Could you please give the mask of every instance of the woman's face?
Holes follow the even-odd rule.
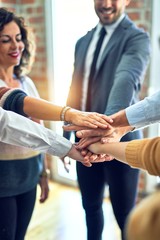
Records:
[[[0,33],[0,66],[8,67],[19,65],[23,50],[24,50],[24,43],[22,42],[22,38],[19,26],[13,21],[4,26],[3,30]]]

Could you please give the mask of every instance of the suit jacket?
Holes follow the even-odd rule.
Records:
[[[107,115],[110,115],[133,104],[138,101],[138,94],[141,88],[141,85],[143,81],[148,64],[150,55],[150,40],[148,34],[143,30],[137,27],[126,15],[112,35],[102,55],[99,67],[94,77],[91,92],[91,103],[92,101],[91,111],[96,112],[103,113]],[[94,28],[77,41],[75,49],[75,59],[73,76],[67,101],[67,105],[77,109],[81,109],[82,81],[83,81],[84,67],[87,50],[93,35],[96,28]]]

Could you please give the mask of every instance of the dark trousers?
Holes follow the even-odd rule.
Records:
[[[20,195],[9,197],[0,198],[0,239],[3,240],[24,240],[25,234],[31,218],[33,211],[35,203],[36,195],[36,188],[35,188],[30,191]]]
[[[115,160],[111,161],[102,163],[97,163],[93,164],[91,168],[87,168],[77,161],[77,171],[78,183],[81,191],[83,208],[84,208],[86,216],[87,232],[87,240],[102,240],[102,233],[104,225],[104,220],[102,208],[102,204],[103,202],[105,185],[108,184],[109,188],[110,198],[113,209],[114,214],[122,233],[122,239],[125,240],[125,234],[124,232],[126,220],[128,215],[134,206],[136,201],[138,180],[139,176],[139,170],[134,169],[127,165],[119,162]]]

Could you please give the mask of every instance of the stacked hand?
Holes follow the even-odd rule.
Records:
[[[68,110],[65,115],[65,121],[69,122],[73,124],[73,126],[78,127],[78,126],[82,127],[87,127],[91,129],[97,129],[95,128],[106,129],[109,125],[109,124],[113,122],[111,118],[105,115],[94,112],[85,112],[74,109],[73,110],[72,108]]]
[[[80,143],[75,144],[77,151],[78,149],[83,157],[82,165],[83,163],[85,166],[89,166],[93,165],[90,163],[103,162],[107,160],[107,161],[112,159],[114,159],[109,156],[105,154],[97,154],[93,152],[91,147],[95,145],[93,144],[99,142],[101,145],[101,141],[110,141],[111,137],[115,140],[113,137],[114,133],[114,130],[109,124],[108,127],[105,129],[96,128],[98,129],[92,129],[81,127],[74,125],[70,125],[66,126],[63,126],[64,130],[67,131],[77,131],[76,136],[79,138],[81,138],[79,142]],[[63,159],[65,168],[66,168],[65,159]],[[110,136],[110,138],[106,138],[106,134],[108,136]]]
[[[112,122],[110,121],[105,129],[100,128],[92,129],[86,127],[82,127],[74,125],[69,125],[63,126],[64,130],[67,131],[76,131],[76,136],[81,139],[80,140],[76,145],[76,147],[81,153],[83,157],[83,160],[86,167],[86,163],[94,163],[108,161],[115,159],[111,156],[106,154],[100,154],[98,150],[101,144],[115,142],[119,142],[123,135],[125,135],[127,131],[128,133],[128,128],[126,127],[117,128],[112,126]]]
[[[64,126],[64,130],[70,131],[75,130],[75,131],[83,129],[91,131],[97,129],[105,130],[110,128],[110,123],[112,123],[113,122],[111,118],[105,115],[93,112],[84,112],[76,110],[71,108],[65,114],[65,120],[72,123],[72,125],[66,126]],[[82,139],[78,146],[78,144],[72,147],[71,152],[66,156],[70,156],[72,151],[73,153],[71,158],[75,159],[81,162],[86,166],[91,166],[91,164],[87,157],[87,153],[85,159],[83,150],[81,153],[81,148],[86,148],[90,143],[90,139],[91,139],[91,143],[99,141],[100,138],[94,137],[95,138],[82,138]],[[71,164],[70,160],[63,157],[61,159],[64,165],[65,170],[69,173],[69,165]],[[77,152],[78,152],[80,156],[77,155]],[[85,145],[85,147],[83,147],[83,145]],[[85,144],[86,139],[87,141]],[[88,139],[89,140],[89,144],[88,142]],[[76,153],[75,148],[77,151]],[[81,144],[81,143],[82,143],[82,147]],[[83,143],[84,140],[84,144]]]

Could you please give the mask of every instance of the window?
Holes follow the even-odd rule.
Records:
[[[93,4],[93,0],[83,0],[79,1],[71,0],[46,0],[46,9],[47,23],[48,29],[46,29],[47,33],[47,37],[48,55],[49,59],[48,62],[49,72],[50,86],[50,91],[51,99],[58,105],[65,105],[66,100],[73,71],[74,51],[75,44],[79,37],[83,35],[92,27],[97,24],[97,18],[95,14]],[[54,165],[54,169],[58,169],[54,173],[55,178],[60,181],[67,181],[70,183],[76,181],[75,161],[72,161],[70,173],[66,173],[61,162],[58,159]],[[60,134],[62,134],[62,125],[63,124],[59,123],[53,126],[56,131]],[[53,75],[54,77],[54,84],[53,81]]]

